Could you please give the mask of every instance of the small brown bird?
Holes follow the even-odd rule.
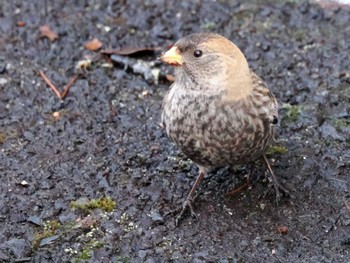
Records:
[[[173,139],[182,150],[199,168],[199,174],[176,220],[176,225],[188,206],[193,216],[195,215],[192,205],[194,193],[203,178],[211,168],[222,167],[250,163],[262,158],[271,174],[276,192],[279,197],[279,190],[287,192],[278,182],[264,154],[274,137],[275,125],[278,121],[277,101],[266,85],[255,73],[250,70],[246,59],[237,46],[222,36],[212,33],[195,33],[187,36],[177,41],[173,47],[161,56],[163,61],[175,67],[175,81],[170,88],[163,101],[162,122],[169,137]]]

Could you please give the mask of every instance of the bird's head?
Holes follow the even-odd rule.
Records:
[[[215,88],[232,89],[243,88],[248,85],[251,80],[249,66],[243,54],[236,45],[224,37],[213,33],[196,33],[184,37],[177,41],[173,47],[162,55],[162,60],[167,63],[175,67],[175,73],[176,81],[186,82],[191,89],[210,89]]]

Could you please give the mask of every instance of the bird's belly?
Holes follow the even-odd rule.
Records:
[[[256,160],[265,152],[273,137],[273,131],[271,130],[246,129],[238,127],[231,129],[223,130],[218,128],[219,125],[211,123],[202,125],[199,119],[190,129],[180,129],[175,125],[173,130],[171,123],[167,134],[175,141],[185,154],[188,157],[196,163],[205,166],[219,167],[228,165],[231,166]]]
[[[215,98],[210,100],[201,100],[205,102],[199,103],[198,96],[188,99],[186,105],[183,101],[180,92],[175,93],[171,91],[164,102],[162,115],[162,119],[168,136],[172,138],[187,156],[196,163],[203,166],[212,166],[217,167],[230,165],[231,166],[238,164],[256,160],[263,154],[273,137],[273,127],[266,119],[264,120],[258,115],[247,114],[243,108],[227,107],[223,107],[219,108]]]

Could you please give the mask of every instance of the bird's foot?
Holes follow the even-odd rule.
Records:
[[[191,214],[193,218],[197,218],[197,216],[195,212],[194,213],[193,202],[195,200],[191,198],[193,197],[188,196],[184,202],[182,206],[182,208],[179,214],[176,218],[175,220],[175,224],[177,227],[179,223],[187,209],[188,207],[190,210]]]
[[[277,205],[281,197],[281,191],[284,195],[289,196],[290,196],[290,194],[288,190],[281,184],[279,182],[273,171],[267,158],[265,154],[262,157],[262,159],[270,173],[271,177],[270,178],[274,187],[276,196]],[[269,190],[264,194],[264,198],[265,197],[267,193]]]
[[[189,207],[191,212],[192,217],[197,218],[197,217],[194,211],[192,203],[193,203],[196,198],[195,193],[196,189],[204,177],[207,171],[205,170],[207,169],[200,166],[199,167],[199,174],[191,190],[182,206],[182,208],[179,214],[176,218],[175,220],[175,224],[177,227],[180,220],[183,216],[187,208]]]
[[[272,188],[275,190],[276,200],[277,205],[281,199],[282,196],[291,196],[290,192],[276,179],[278,178],[272,178],[272,182],[269,182],[269,184],[268,188],[265,192],[265,193],[260,196],[261,197],[265,199],[267,195],[271,190]]]
[[[281,199],[282,195],[285,196],[290,196],[290,192],[277,180],[278,179],[274,177],[273,176],[272,181],[269,185],[269,189],[265,192],[264,197],[265,197],[268,191],[273,187],[274,187],[276,198],[276,203],[278,204]]]

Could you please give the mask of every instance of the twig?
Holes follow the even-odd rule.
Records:
[[[72,85],[80,76],[78,75],[73,76],[69,82],[65,87],[63,93],[61,94],[58,90],[52,83],[45,74],[44,72],[40,71],[39,72],[41,76],[44,80],[55,93],[62,101],[66,96],[69,90]]]
[[[66,86],[60,98],[63,100],[67,94],[69,90],[72,85],[79,77],[79,75],[75,75],[75,77],[74,75]]]
[[[39,71],[39,72],[41,76],[44,80],[55,93],[60,99],[62,99],[61,95],[59,91],[57,89],[47,77],[42,71]]]
[[[237,188],[232,190],[233,191],[228,192],[227,195],[230,196],[236,195],[236,194],[241,192],[246,189],[249,188],[250,184],[251,183],[247,182],[245,184]]]

